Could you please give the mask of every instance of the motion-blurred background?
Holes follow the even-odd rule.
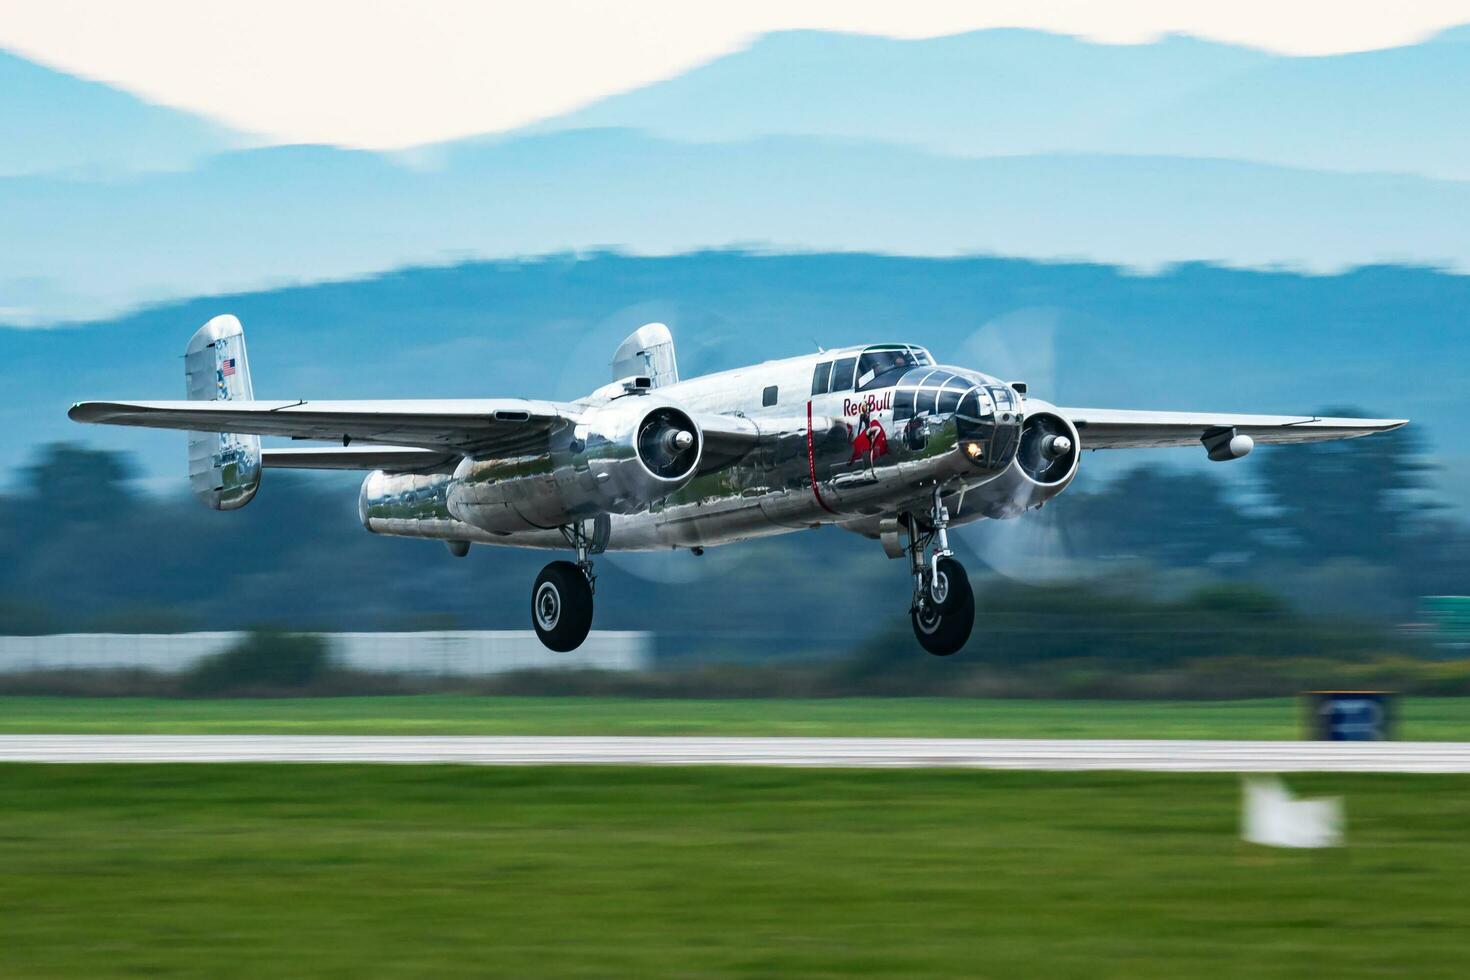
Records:
[[[872,543],[832,529],[710,551],[601,560],[597,629],[649,631],[657,676],[521,678],[517,690],[721,693],[926,693],[1214,697],[1292,693],[1307,685],[1390,685],[1413,692],[1470,693],[1464,592],[1470,591],[1470,357],[1470,142],[1461,120],[1470,87],[1470,10],[1431,4],[1395,20],[1366,13],[1300,24],[1248,3],[1237,13],[1127,10],[1104,22],[1078,5],[1031,13],[811,8],[698,17],[656,4],[589,42],[603,14],[573,3],[558,8],[588,28],[517,54],[504,15],[449,3],[397,35],[400,14],[339,8],[205,15],[162,2],[133,17],[88,6],[21,4],[0,25],[0,531],[0,634],[244,630],[394,631],[525,628],[525,592],[545,556],[484,548],[457,562],[439,544],[370,537],[356,522],[356,478],[268,475],[258,500],[241,513],[211,514],[187,496],[181,435],[78,428],[64,413],[79,398],[178,397],[183,341],[210,315],[232,312],[246,324],[259,397],[574,397],[603,382],[618,339],[648,320],[671,324],[685,375],[842,344],[898,340],[1012,379],[1063,405],[1412,417],[1411,428],[1352,443],[1268,449],[1227,467],[1187,451],[1087,456],[1074,487],[1038,515],[970,529],[960,542],[981,577],[975,637],[956,663],[928,663],[907,637],[905,574]],[[339,57],[324,45],[312,73],[304,52],[335,26],[344,31]]]
[[[1385,977],[1461,978],[1470,959],[1470,0],[0,0],[0,977]],[[464,560],[434,542],[379,538],[364,532],[353,475],[266,474],[246,509],[216,514],[188,494],[183,434],[78,426],[65,417],[77,399],[182,398],[186,339],[222,312],[241,318],[260,398],[575,397],[611,380],[609,362],[620,339],[650,320],[672,327],[683,375],[809,352],[818,346],[910,341],[1069,406],[1410,417],[1390,434],[1320,446],[1262,448],[1229,465],[1195,450],[1088,454],[1067,493],[1019,521],[983,522],[953,537],[977,590],[976,628],[967,648],[949,659],[920,653],[906,619],[910,582],[877,544],[833,528],[691,553],[598,558],[597,633],[558,662],[526,623],[528,591],[547,555],[475,546]],[[1292,772],[1279,807],[1342,814],[1346,846],[1328,853],[1242,843],[1239,765],[1372,765],[1375,771]],[[609,736],[675,736],[637,744],[673,765],[366,765],[202,762],[290,743],[296,758],[504,759],[524,740],[605,764]],[[718,750],[770,761],[768,735],[860,740],[791,743],[821,767],[871,739],[881,769],[685,765]],[[905,756],[923,767],[955,748],[1030,766],[1105,765],[1104,772],[889,768]],[[1404,740],[1388,745],[1297,745],[1308,729]],[[357,741],[349,736],[517,736],[512,741]],[[1021,739],[1017,744],[881,742],[887,737]],[[1202,772],[1126,772],[1147,757]],[[1121,745],[1113,740],[1199,739],[1203,744]],[[1299,701],[1317,689],[1379,692]]]

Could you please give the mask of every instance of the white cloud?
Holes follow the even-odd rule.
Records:
[[[202,0],[135,0],[124,5],[81,0],[3,0],[0,45],[67,71],[112,82],[155,101],[190,109],[280,142],[330,142],[356,146],[394,147],[512,128],[681,71],[735,49],[760,32],[808,26],[915,38],[995,26],[1035,27],[1127,44],[1175,30],[1287,52],[1313,54],[1401,45],[1470,18],[1470,0],[1418,0],[1410,5],[1317,0],[1113,0],[1002,0],[892,3],[869,0],[751,0],[740,2],[541,0],[535,3],[461,0],[255,0],[248,4]]]

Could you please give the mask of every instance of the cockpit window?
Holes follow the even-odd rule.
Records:
[[[903,372],[916,365],[915,356],[909,348],[901,349],[875,350],[864,353],[858,361],[856,386],[858,391],[890,386],[897,383]]]

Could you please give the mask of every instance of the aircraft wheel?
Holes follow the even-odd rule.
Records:
[[[974,619],[974,605],[973,594],[967,584],[959,597],[961,605],[949,612],[940,612],[929,602],[911,612],[911,619],[915,635],[922,647],[928,652],[937,656],[949,656],[959,651],[967,641],[972,631]]]
[[[593,613],[593,595],[588,578],[574,562],[556,561],[545,566],[537,578],[533,588],[532,607],[532,622],[538,636],[545,646],[557,652],[568,652],[580,646],[590,630]]]
[[[937,581],[931,581],[929,590],[931,603],[941,615],[956,612],[967,602],[973,603],[973,597],[966,572],[958,561],[950,557],[941,557],[938,562]]]

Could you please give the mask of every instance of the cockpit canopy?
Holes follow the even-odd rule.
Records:
[[[883,388],[895,388],[893,402],[894,420],[956,415],[962,424],[996,421],[1009,422],[1019,409],[1014,392],[1008,387],[978,373],[936,367],[929,351],[913,345],[892,344],[870,346],[858,352],[849,351],[818,363],[813,372],[812,394],[862,392]]]
[[[999,415],[1005,422],[1017,409],[1014,395],[1008,387],[940,368],[916,368],[899,377],[893,405],[895,421],[927,415],[944,415],[957,414],[964,419],[974,420],[991,419]]]
[[[928,351],[920,347],[896,344],[870,346],[855,354],[850,354],[819,363],[814,370],[811,394],[816,395],[854,391],[860,392],[895,385],[906,372],[915,368],[932,366],[934,362]]]

